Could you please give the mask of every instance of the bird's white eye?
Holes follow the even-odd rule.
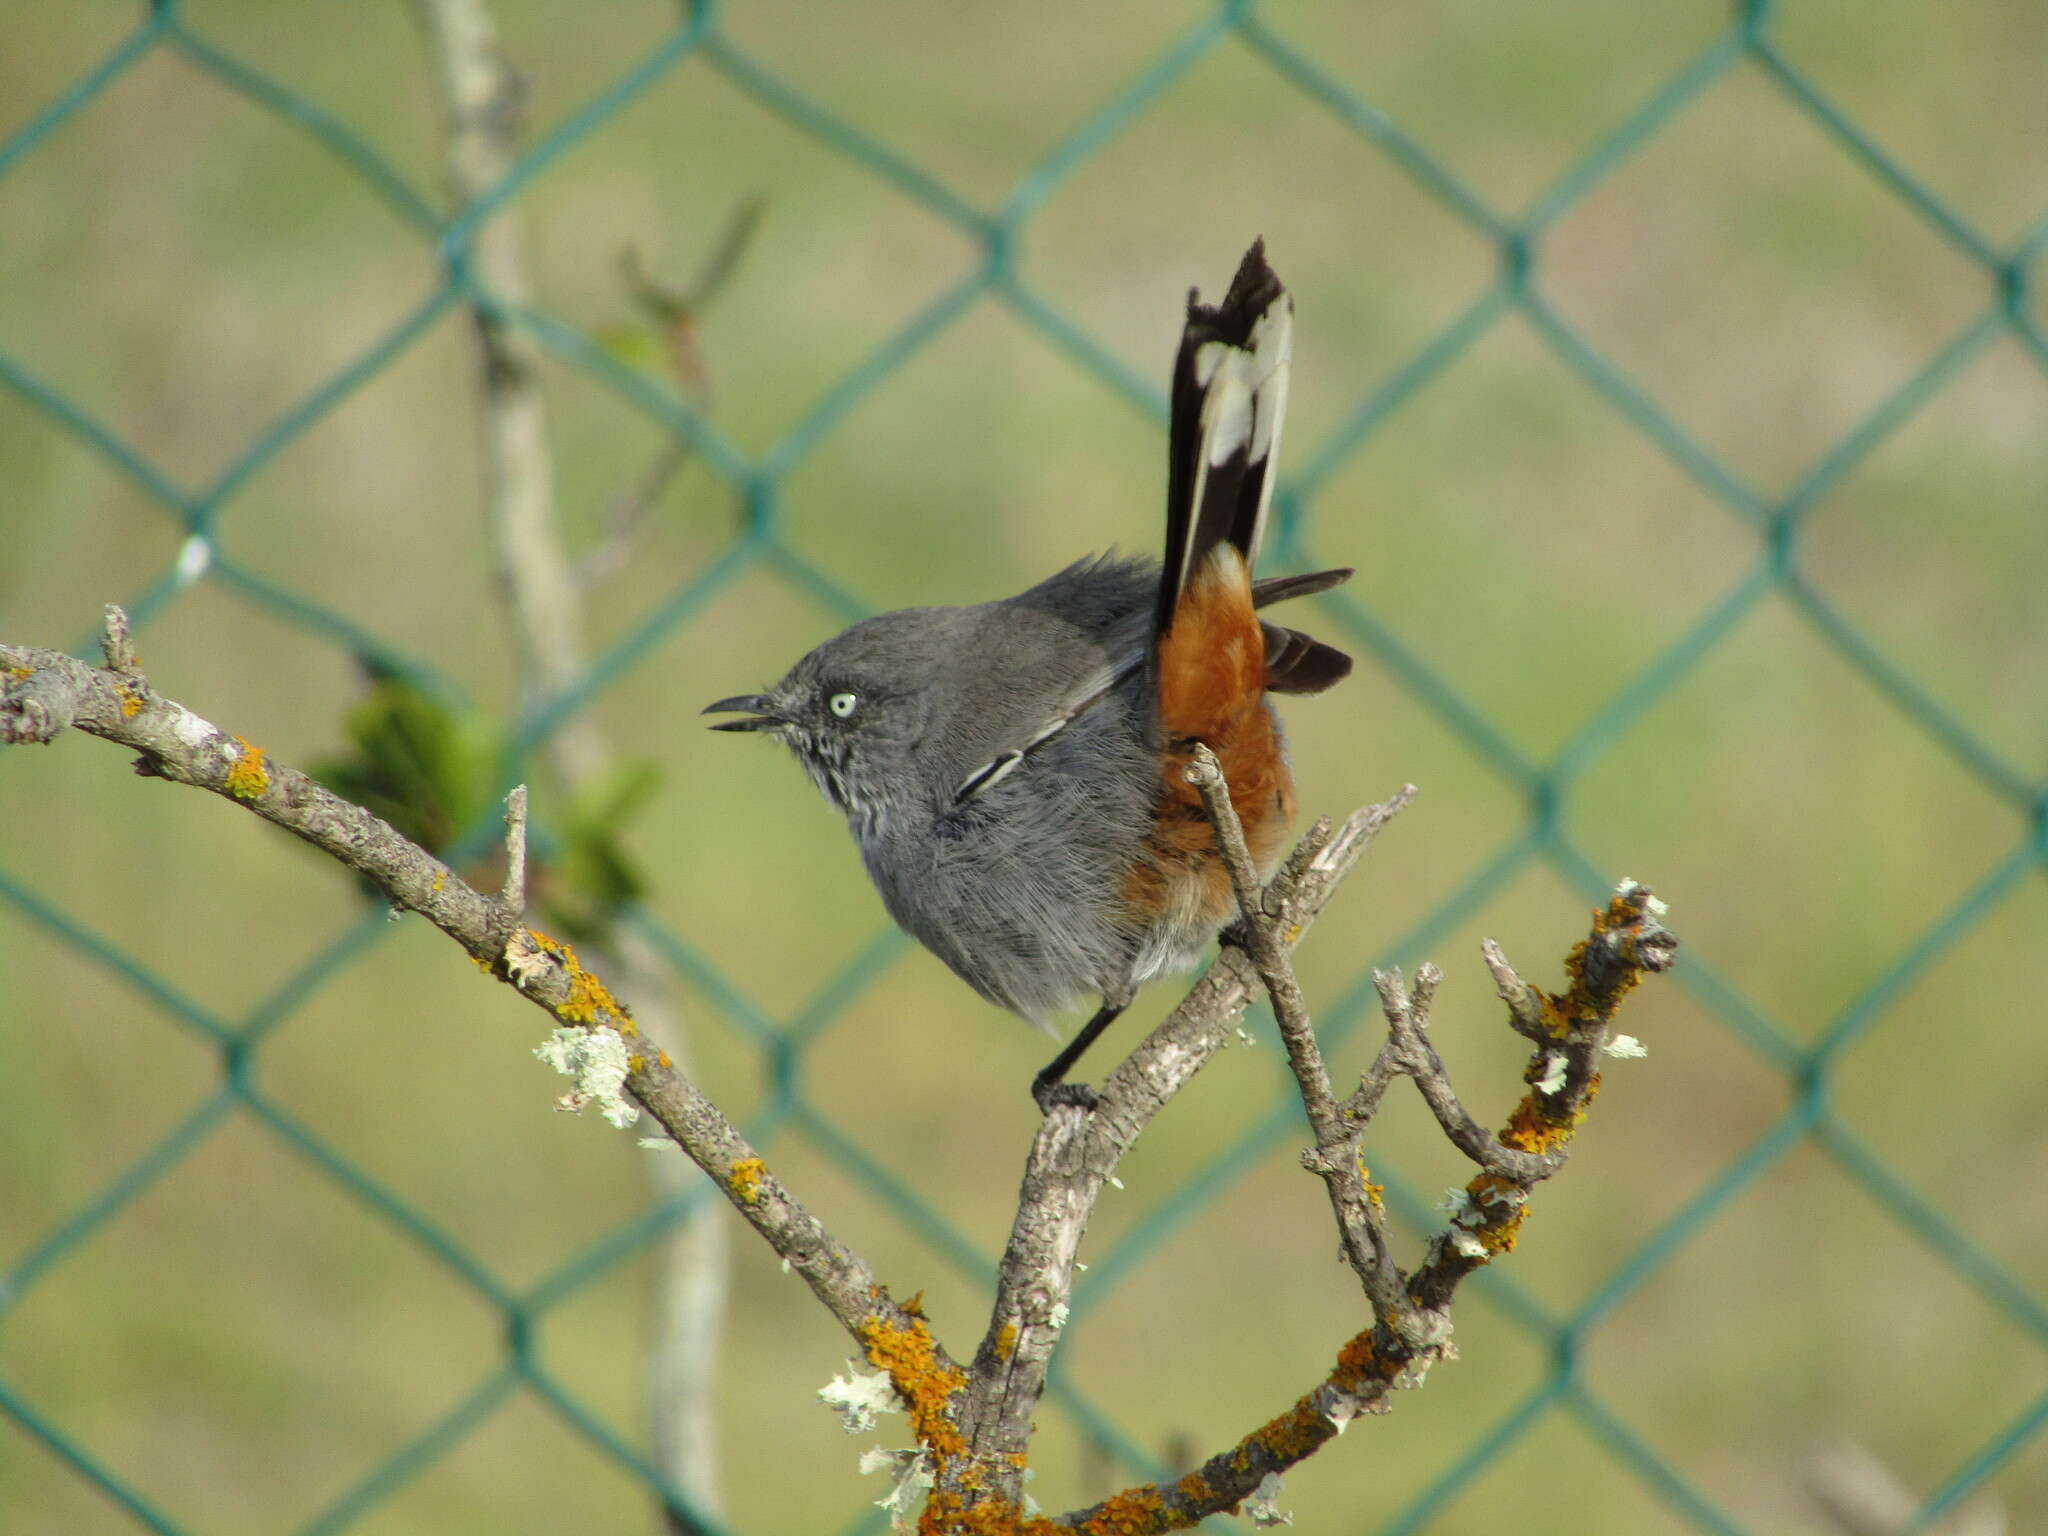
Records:
[[[858,705],[858,696],[851,692],[840,692],[831,696],[828,702],[828,708],[833,715],[842,719],[850,717],[855,711]]]

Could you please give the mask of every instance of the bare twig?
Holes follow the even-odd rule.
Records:
[[[111,605],[105,607],[101,644],[106,666],[112,671],[133,676],[139,676],[138,661],[133,649],[128,618],[124,610],[117,605]]]
[[[1481,944],[1482,955],[1495,980],[1498,992],[1509,1009],[1511,1027],[1524,1037],[1540,1043],[1549,1039],[1549,1027],[1545,1017],[1541,994],[1521,980],[1508,964],[1498,944],[1488,937]]]
[[[1389,1027],[1389,1047],[1395,1072],[1410,1076],[1448,1138],[1466,1156],[1483,1167],[1532,1180],[1545,1176],[1562,1159],[1536,1156],[1508,1148],[1465,1110],[1451,1085],[1443,1063],[1427,1035],[1429,1007],[1442,976],[1439,968],[1427,963],[1419,968],[1412,988],[1405,987],[1399,970],[1375,971],[1373,977]],[[1360,1114],[1361,1124],[1370,1119],[1370,1114]],[[1357,1095],[1346,1107],[1358,1102]]]
[[[1196,744],[1185,776],[1199,793],[1215,831],[1243,919],[1246,946],[1268,994],[1316,1144],[1303,1157],[1304,1166],[1324,1179],[1347,1259],[1368,1293],[1380,1322],[1400,1332],[1410,1329],[1409,1309],[1387,1243],[1384,1219],[1368,1184],[1359,1148],[1364,1122],[1345,1116],[1337,1103],[1281,928],[1269,908],[1270,896],[1260,891],[1257,874],[1218,759],[1206,745]],[[1396,801],[1403,805],[1416,791],[1405,785]]]
[[[680,289],[658,281],[648,271],[636,246],[628,245],[620,252],[619,269],[629,295],[661,339],[675,385],[702,411],[709,411],[713,398],[713,376],[697,343],[697,321],[736,271],[765,211],[765,200],[753,196],[737,205],[689,286]],[[662,494],[695,452],[692,440],[679,434],[664,442],[647,468],[607,505],[601,537],[578,561],[574,577],[579,590],[586,590],[616,574],[626,563]]]
[[[502,905],[513,914],[516,920],[523,920],[526,903],[526,878],[528,795],[527,785],[521,784],[513,788],[506,798],[506,874],[500,899]]]
[[[1198,791],[1215,830],[1245,925],[1248,951],[1269,994],[1309,1121],[1320,1147],[1335,1146],[1345,1135],[1306,1004],[1277,927],[1266,910],[1257,875],[1239,819],[1232,805],[1219,760],[1208,746],[1197,743],[1185,777]],[[1403,794],[1412,794],[1414,786],[1406,786]]]

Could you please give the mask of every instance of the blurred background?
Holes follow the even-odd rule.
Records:
[[[1505,1114],[1522,1064],[1476,952],[1482,934],[1549,985],[1603,888],[1632,875],[1670,899],[1684,963],[1626,1010],[1648,1060],[1618,1063],[1566,1175],[1541,1191],[1517,1252],[1462,1296],[1459,1361],[1289,1475],[1281,1502],[1306,1532],[2019,1532],[2048,1526],[2048,1010],[2048,107],[2039,5],[1572,0],[844,6],[489,3],[518,92],[482,117],[523,151],[451,198],[435,37],[405,4],[5,4],[0,34],[0,639],[90,650],[102,603],[128,603],[154,685],[293,765],[317,765],[458,854],[488,847],[503,788],[533,781],[545,918],[604,954],[782,1176],[964,1355],[977,1339],[1035,1112],[1024,1089],[1048,1045],[891,932],[837,818],[770,744],[704,733],[700,705],[760,685],[858,613],[1008,594],[1087,551],[1159,540],[1165,375],[1188,285],[1219,291],[1254,234],[1298,298],[1296,368],[1273,570],[1356,564],[1352,585],[1289,616],[1361,658],[1342,689],[1286,708],[1304,810],[1336,813],[1420,785],[1299,957],[1340,1074],[1372,1049],[1371,965],[1444,964],[1436,1037],[1476,1114]],[[332,863],[210,797],[134,779],[120,751],[74,737],[0,759],[0,1532],[657,1530],[663,1493],[681,1529],[769,1535],[882,1529],[860,1450],[910,1442],[900,1417],[853,1441],[812,1397],[848,1355],[844,1336],[697,1179],[591,1118],[552,1115],[538,1017],[415,918],[391,923]],[[1096,1217],[1031,1491],[1055,1511],[1210,1454],[1305,1391],[1361,1320],[1269,1023],[1258,1017],[1138,1147]],[[582,654],[542,645],[499,581],[474,310],[513,348],[527,454]],[[707,1400],[715,1456],[648,1429],[646,1371],[679,1287],[723,1351]],[[1368,1147],[1413,1259],[1463,1165],[1400,1095]],[[1155,985],[1112,1038],[1129,1044],[1177,995]]]

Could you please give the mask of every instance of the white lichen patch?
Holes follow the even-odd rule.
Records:
[[[1437,1203],[1440,1209],[1444,1210],[1453,1224],[1460,1227],[1479,1226],[1485,1219],[1484,1213],[1476,1208],[1467,1189],[1462,1186],[1450,1186]]]
[[[166,703],[169,714],[165,727],[172,736],[189,750],[196,751],[218,733],[207,721],[181,706]],[[240,757],[240,749],[234,746],[230,739],[224,738],[226,761],[233,762]]]
[[[606,1029],[578,1029],[558,1027],[534,1054],[564,1075],[574,1079],[575,1086],[556,1100],[557,1109],[574,1114],[594,1101],[607,1121],[621,1130],[637,1122],[640,1111],[625,1099],[624,1089],[629,1071],[629,1054],[623,1039],[614,1031]]]
[[[886,1374],[864,1372],[857,1361],[848,1360],[848,1376],[837,1376],[817,1393],[819,1399],[840,1416],[842,1427],[848,1435],[872,1431],[879,1413],[900,1411],[900,1403]]]
[[[1625,1034],[1615,1036],[1604,1045],[1603,1050],[1604,1054],[1618,1058],[1642,1058],[1648,1056],[1647,1047],[1635,1037]]]
[[[522,927],[516,931],[506,945],[504,955],[507,973],[514,985],[523,990],[528,982],[548,971],[555,962],[547,950],[533,940],[530,930]]]
[[[1256,1527],[1267,1528],[1292,1525],[1292,1515],[1279,1509],[1278,1499],[1282,1491],[1282,1480],[1278,1474],[1269,1472],[1261,1480],[1257,1488],[1241,1505],[1240,1513]]]
[[[1661,918],[1668,915],[1669,907],[1667,903],[1648,893],[1646,888],[1631,877],[1623,877],[1616,887],[1616,895],[1625,901],[1631,899],[1639,892],[1644,894],[1643,910],[1652,917]]]
[[[1555,1095],[1565,1086],[1567,1072],[1567,1058],[1562,1052],[1550,1052],[1545,1054],[1543,1074],[1532,1084],[1538,1092],[1547,1095]]]
[[[863,1476],[883,1471],[891,1473],[894,1479],[890,1491],[874,1503],[889,1513],[892,1530],[903,1534],[912,1531],[935,1479],[929,1453],[921,1449],[891,1450],[878,1447],[863,1452],[858,1467]]]

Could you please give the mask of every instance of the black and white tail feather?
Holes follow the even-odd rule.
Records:
[[[1261,240],[1248,250],[1222,304],[1206,307],[1192,290],[1173,377],[1169,440],[1168,532],[1151,634],[1076,684],[1033,734],[971,770],[954,788],[951,807],[959,810],[1003,781],[1035,751],[1140,671],[1171,622],[1186,583],[1220,547],[1229,546],[1252,571],[1269,515],[1290,367],[1292,300],[1266,263]],[[1269,692],[1320,693],[1348,675],[1354,663],[1344,652],[1290,628],[1262,620],[1266,655],[1264,685]],[[1353,575],[1350,567],[1251,581],[1254,608],[1330,590]],[[1107,556],[1081,562],[1044,583],[1045,587],[1115,566]]]
[[[1260,239],[1246,253],[1221,305],[1207,306],[1190,290],[1185,325],[1173,373],[1169,436],[1168,526],[1154,632],[1166,633],[1187,582],[1221,545],[1235,549],[1247,572],[1254,570],[1270,513],[1291,368],[1292,300],[1267,263]],[[1286,693],[1319,693],[1349,674],[1353,662],[1343,652],[1283,626],[1265,622],[1267,690]],[[1350,569],[1253,582],[1254,606],[1326,590],[1349,578]]]

